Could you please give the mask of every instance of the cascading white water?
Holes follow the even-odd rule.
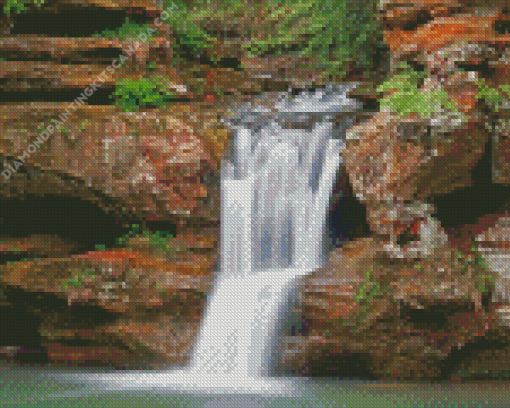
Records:
[[[234,161],[223,167],[222,188],[221,271],[213,296],[206,313],[205,321],[191,367],[193,373],[231,374],[240,377],[260,377],[264,365],[271,330],[275,322],[278,306],[283,300],[288,284],[297,277],[311,271],[324,263],[323,240],[326,231],[325,220],[335,176],[339,167],[343,140],[333,138],[332,115],[358,106],[346,97],[347,87],[341,92],[334,92],[331,86],[325,90],[301,95],[291,101],[284,99],[276,104],[277,117],[264,117],[269,111],[251,111],[235,126]],[[279,123],[283,117],[300,123],[313,117],[315,122],[312,129],[286,129]]]
[[[225,389],[252,392],[290,390],[293,386],[292,381],[268,377],[269,353],[280,306],[285,302],[291,282],[325,263],[322,242],[326,232],[325,221],[334,180],[340,164],[344,133],[350,124],[344,123],[338,130],[333,129],[332,118],[342,112],[353,113],[360,109],[359,104],[346,97],[346,92],[356,85],[337,87],[329,85],[326,89],[304,93],[289,101],[287,93],[271,111],[258,108],[238,112],[238,119],[230,123],[235,132],[233,148],[233,163],[225,163],[222,169],[221,182],[222,208],[220,269],[189,369],[173,370],[157,375],[149,373],[126,374],[110,383],[113,388],[154,387],[164,387],[220,393]],[[310,130],[282,127],[283,120],[302,123],[312,120],[314,125]],[[345,122],[353,119],[345,115]]]

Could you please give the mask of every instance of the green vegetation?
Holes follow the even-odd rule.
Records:
[[[152,37],[155,34],[147,34],[147,30],[151,26],[148,24],[139,25],[131,21],[126,16],[126,22],[120,27],[119,27],[114,30],[105,30],[100,33],[93,34],[92,37],[113,38],[128,38],[137,37],[140,33],[144,33],[148,35],[148,37]]]
[[[167,85],[162,84],[159,79],[149,78],[136,81],[128,78],[123,78],[116,82],[116,88],[114,94],[109,98],[117,97],[115,104],[125,111],[137,111],[141,106],[156,107],[161,107],[176,99],[176,95],[171,91]]]
[[[377,282],[370,280],[370,273],[374,271],[372,267],[366,274],[366,282],[359,287],[357,295],[355,299],[356,302],[363,302],[362,314],[360,321],[362,322],[366,319],[367,315],[367,311],[370,304],[373,299],[379,295],[383,294],[384,285],[382,285]]]
[[[73,276],[62,282],[62,286],[67,290],[71,286],[78,287],[82,285],[84,281],[84,277],[87,276],[93,279],[95,279],[95,272],[93,269],[84,267],[72,272]]]
[[[32,2],[39,7],[43,4],[44,4],[45,0],[7,0],[5,5],[4,8],[4,13],[10,17],[11,11],[17,14],[21,12],[22,11],[26,11],[27,9],[26,5]]]
[[[377,87],[377,92],[385,94],[389,91],[393,91],[390,95],[386,95],[380,100],[381,106],[386,106],[400,117],[415,113],[424,118],[431,118],[432,115],[440,113],[449,112],[460,113],[456,101],[450,97],[446,91],[439,89],[426,92],[419,89],[419,84],[426,76],[426,72],[417,72],[408,63],[403,63],[398,66],[396,74]],[[510,86],[506,85],[502,85],[497,88],[493,88],[488,86],[483,78],[474,81],[479,90],[476,99],[483,99],[498,112],[498,105],[503,103],[509,99],[503,93],[509,94]]]
[[[489,87],[486,83],[486,81],[482,78],[476,82],[477,87],[478,85],[479,92],[476,99],[485,99],[488,105],[492,107],[495,112],[499,112],[499,109],[502,104],[509,101],[508,95],[510,95],[510,85],[500,85],[496,88]]]
[[[474,283],[481,293],[488,293],[494,290],[495,283],[490,269],[486,263],[481,253],[477,252],[476,248],[473,245],[472,250],[477,255],[473,258],[469,258],[465,260],[465,271],[469,265],[473,265],[477,269]],[[464,257],[459,251],[458,254],[459,259],[463,259]],[[478,274],[479,270],[483,273]]]
[[[171,251],[173,247],[169,245],[170,240],[174,236],[168,231],[158,231],[154,232],[146,231],[140,231],[140,228],[138,224],[132,224],[128,233],[117,239],[117,244],[121,246],[125,246],[130,247],[130,239],[136,237],[148,239],[147,240],[151,248],[158,250],[158,251],[167,252]]]
[[[129,239],[130,238],[140,234],[140,228],[139,224],[132,224],[131,223],[129,232],[121,237],[116,239],[116,243],[119,245],[124,246],[128,245]]]
[[[171,26],[177,35],[176,37],[177,43],[181,48],[180,52],[175,48],[174,61],[180,60],[179,55],[182,51],[194,56],[202,54],[205,51],[211,49],[216,39],[209,35],[205,29],[200,26],[199,21],[204,21],[210,17],[215,17],[225,9],[220,8],[216,13],[212,12],[211,8],[207,7],[211,3],[203,0],[195,1],[193,10],[189,8],[185,1],[177,0],[166,0],[166,8],[172,7],[172,11],[169,15],[169,18],[164,22]]]
[[[69,136],[69,130],[62,125],[57,129],[60,131],[64,134],[64,136],[68,138]],[[50,120],[50,123],[55,123],[59,122],[54,118]],[[39,131],[47,130],[45,129],[44,129],[44,125],[41,126],[43,126],[40,130],[39,128]]]
[[[367,0],[355,2],[347,0],[338,1],[332,0],[288,0],[283,2],[271,1],[265,6],[265,12],[269,14],[269,19],[276,28],[276,32],[269,31],[265,38],[257,38],[246,47],[251,55],[256,56],[266,53],[288,53],[315,59],[314,67],[324,70],[327,75],[345,75],[347,64],[353,64],[358,69],[369,68],[371,61],[369,45],[376,37],[377,33],[380,29],[374,12],[375,1]]]
[[[244,50],[250,58],[269,54],[286,54],[314,58],[313,68],[322,70],[328,75],[345,75],[347,65],[352,64],[359,68],[369,68],[371,60],[371,52],[368,46],[381,30],[374,13],[376,0],[366,0],[355,2],[351,0],[270,0],[263,3],[250,3],[228,0],[214,2],[206,0],[193,1],[193,9],[183,1],[167,0],[166,7],[171,7],[174,2],[177,6],[167,20],[177,35],[177,42],[188,54],[201,55],[219,40],[205,29],[211,20],[221,21],[227,28],[243,20],[253,22],[241,35],[245,40]]]
[[[377,92],[382,93],[393,91],[390,95],[385,95],[380,102],[382,106],[387,106],[400,117],[415,113],[424,118],[430,118],[433,114],[447,110],[448,111],[458,112],[458,106],[451,99],[446,91],[439,89],[427,92],[419,90],[419,82],[425,78],[426,72],[418,72],[406,63],[399,65],[397,73],[382,84],[377,87]]]

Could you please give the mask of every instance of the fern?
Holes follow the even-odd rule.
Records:
[[[371,56],[367,46],[381,29],[374,13],[375,0],[364,0],[360,2],[349,0],[269,0],[261,10],[265,20],[259,26],[249,29],[250,43],[243,46],[248,57],[255,57],[270,53],[286,53],[313,58],[313,68],[322,70],[329,75],[345,74],[346,63],[350,61],[359,68],[368,66]],[[193,2],[193,10],[182,1],[167,0],[167,8],[174,2],[179,7],[170,13],[169,23],[177,34],[179,44],[196,55],[211,48],[216,39],[208,34],[200,25],[206,25],[208,18],[233,21],[240,15],[251,18],[256,6],[250,10],[244,9],[244,5],[236,1],[225,0],[215,3],[215,8],[210,7],[213,3],[206,1]]]
[[[136,111],[142,106],[153,106],[158,107],[163,106],[176,99],[175,93],[169,90],[167,85],[162,84],[160,80],[149,78],[136,81],[128,78],[124,78],[117,81],[115,92],[109,98],[117,97],[115,104],[125,111]]]

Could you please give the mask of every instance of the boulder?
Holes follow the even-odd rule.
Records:
[[[286,337],[282,341],[286,352],[281,362],[304,374],[328,372],[340,377],[351,363],[359,367],[354,376],[393,380],[439,380],[447,371],[452,352],[478,340],[491,329],[491,317],[481,301],[488,295],[477,284],[488,272],[482,267],[475,265],[470,257],[461,256],[448,244],[439,247],[429,256],[414,261],[389,259],[382,250],[383,242],[376,238],[363,238],[349,243],[335,252],[326,266],[302,278],[296,313],[301,314],[305,327],[303,335]]]
[[[470,170],[483,153],[488,134],[475,116],[466,124],[464,130],[456,130],[446,137],[440,137],[430,140],[430,127],[432,120],[420,119],[415,114],[400,119],[395,114],[387,112],[378,112],[371,121],[348,130],[346,147],[343,153],[344,163],[357,197],[367,205],[368,221],[374,232],[385,235],[399,235],[417,218],[424,218],[427,213],[425,201],[435,194],[445,194],[457,188],[471,185]]]
[[[508,260],[510,257],[510,219],[506,213],[497,218],[496,222],[483,232],[476,235],[474,239],[478,248],[482,255],[487,267],[494,271],[494,291],[492,299],[495,304],[496,320],[510,330],[510,318],[508,314],[510,311],[510,275],[508,272]]]
[[[52,366],[80,366],[104,364],[112,364],[118,367],[139,369],[156,368],[160,369],[178,365],[183,365],[191,358],[192,347],[200,327],[200,321],[191,319],[184,315],[180,316],[173,316],[159,310],[142,313],[130,314],[117,319],[113,322],[91,327],[73,318],[72,308],[68,313],[62,313],[46,317],[40,328],[43,339],[42,345],[46,348]]]
[[[80,181],[87,187],[111,197],[125,213],[135,213],[141,216],[168,220],[177,216],[217,217],[218,201],[217,193],[211,186],[219,175],[217,165],[204,138],[183,120],[171,115],[165,118],[155,112],[125,113],[93,119],[87,115],[94,113],[90,108],[85,114],[70,118],[41,143],[36,121],[32,121],[29,127],[20,129],[16,123],[4,123],[4,140],[2,144],[3,170],[18,166],[13,160],[23,156],[27,149],[39,140],[37,154],[25,156],[21,163],[26,162],[21,171],[10,179],[2,178],[0,186],[3,196],[13,196],[13,189],[29,194],[37,192],[44,195],[45,184],[25,181],[28,168],[40,172],[42,177],[62,178],[61,174]]]
[[[436,18],[424,25],[417,25],[415,30],[405,30],[396,26],[384,32],[385,42],[389,45],[394,63],[411,59],[428,59],[428,56],[450,45],[453,47],[456,42],[475,44],[486,44],[491,43],[496,44],[502,42],[507,43],[508,39],[496,30],[496,23],[502,19],[507,19],[506,15],[502,15],[501,10],[496,8],[484,12],[457,14],[445,17]]]
[[[436,17],[445,17],[450,15],[454,12],[461,10],[464,2],[456,0],[451,1],[439,0],[420,0],[416,1],[388,0],[381,0],[379,3],[379,19],[383,22],[385,27],[389,29],[394,28],[405,28],[409,30],[409,26],[416,26]]]
[[[474,43],[467,41],[462,41],[458,40],[449,44],[444,47],[430,53],[422,53],[417,57],[417,61],[425,65],[429,75],[439,77],[447,78],[451,75],[458,72],[459,65],[463,65],[480,66],[480,71],[482,68],[482,64],[498,60],[498,53],[496,47],[487,43]]]
[[[460,364],[457,364],[449,379],[452,382],[471,380],[485,381],[484,382],[497,380],[501,381],[510,379],[510,347],[507,339],[495,340],[490,342],[486,342],[482,350],[480,346],[475,350],[474,348],[470,355],[467,355]]]

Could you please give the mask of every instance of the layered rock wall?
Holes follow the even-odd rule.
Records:
[[[0,161],[3,173],[0,178],[0,360],[20,364],[48,363],[57,366],[113,366],[119,368],[163,368],[188,362],[200,327],[202,313],[217,267],[220,223],[219,168],[221,157],[230,135],[215,112],[184,104],[163,109],[148,107],[138,112],[124,112],[108,100],[120,79],[160,78],[160,83],[167,85],[181,102],[196,98],[180,73],[169,64],[170,35],[166,26],[158,28],[156,35],[148,40],[89,37],[86,32],[69,37],[51,35],[58,27],[51,26],[52,19],[92,15],[96,12],[111,16],[139,14],[149,25],[163,10],[154,1],[122,3],[95,1],[89,2],[49,2],[40,10],[30,5],[28,12],[48,21],[49,26],[39,25],[42,34],[15,34],[23,24],[24,14],[3,17],[4,34],[0,41],[0,134]],[[97,79],[121,54],[127,57],[126,63],[103,81]],[[50,123],[58,122],[54,130],[42,138],[41,133]],[[86,89],[96,83],[102,85],[91,94]],[[85,92],[85,102],[71,104]],[[82,230],[66,234],[67,230],[82,226]],[[158,62],[149,70],[148,61]],[[99,213],[103,224],[96,222]]]
[[[357,239],[332,253],[328,265],[303,278],[297,310],[304,320],[304,335],[285,337],[282,363],[303,374],[367,377],[392,380],[422,380],[508,379],[509,321],[510,299],[508,295],[508,236],[505,232],[510,196],[506,152],[509,78],[506,58],[510,44],[510,18],[508,2],[444,1],[380,1],[379,17],[384,27],[384,38],[391,52],[391,69],[383,85],[378,87],[380,110],[372,119],[349,130],[343,158],[355,195],[366,207],[371,236]],[[449,221],[444,205],[472,206],[471,216]],[[481,201],[500,203],[490,213]],[[487,165],[493,171],[485,176]]]

